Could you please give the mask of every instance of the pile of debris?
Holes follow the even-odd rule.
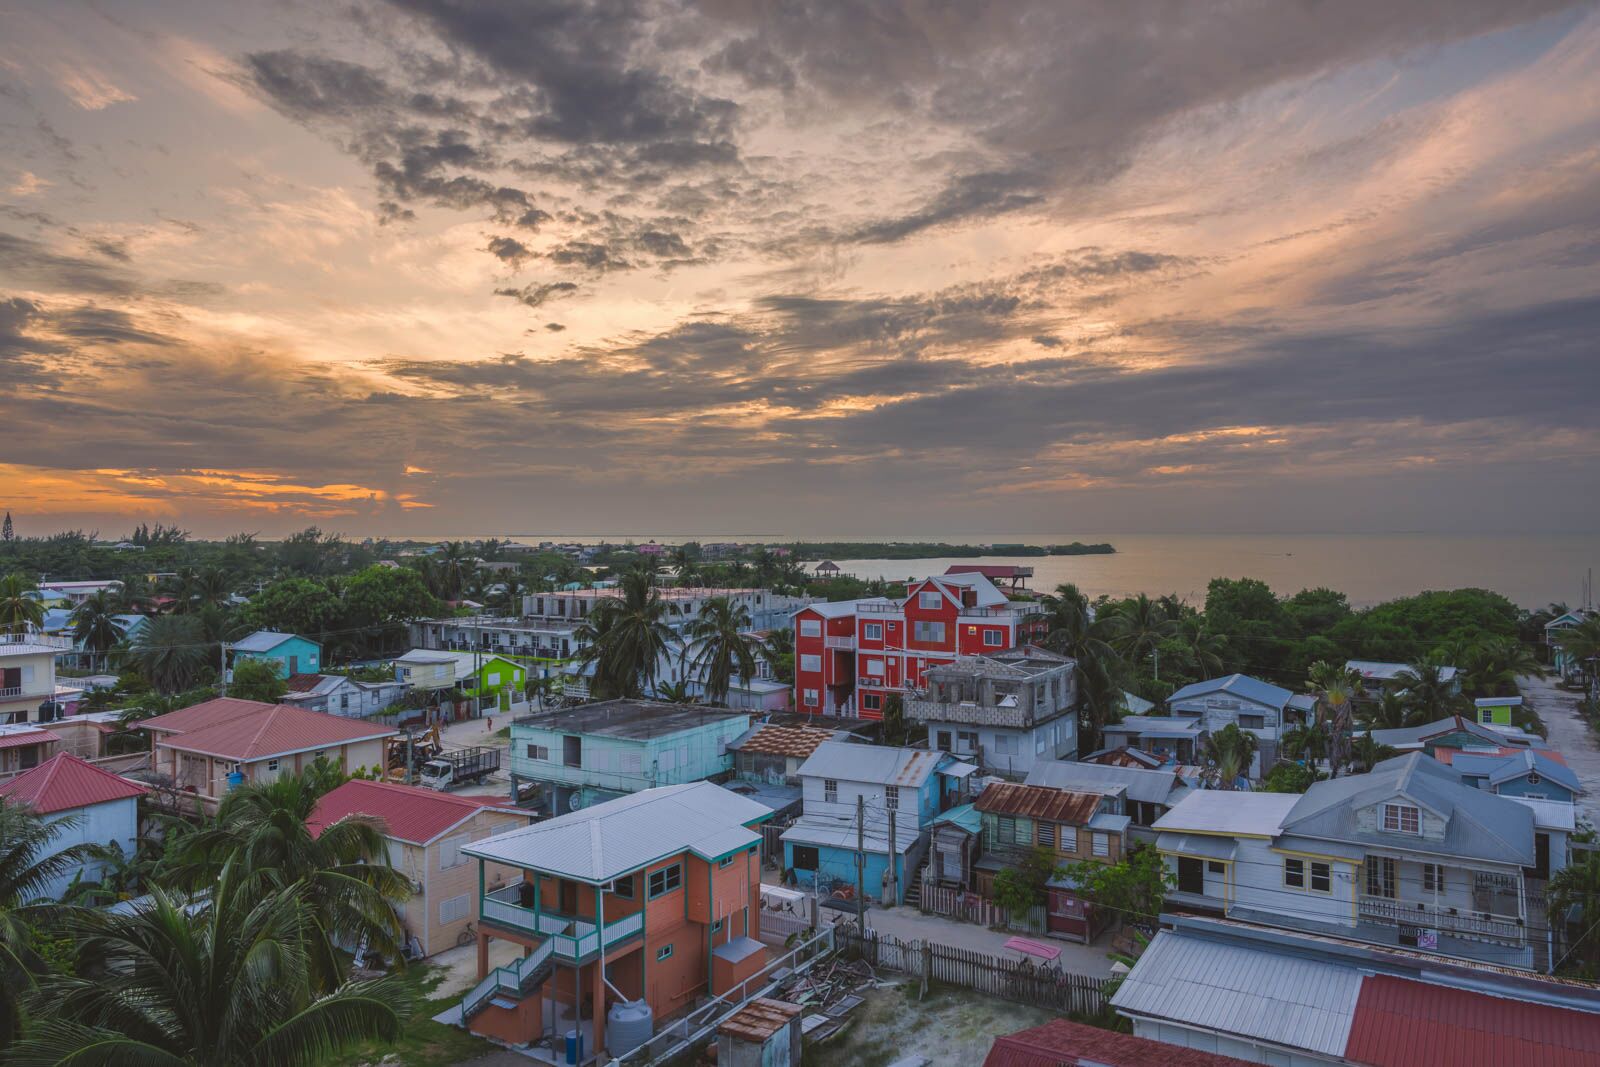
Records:
[[[880,979],[872,966],[863,960],[846,960],[836,957],[819,964],[808,971],[786,979],[772,995],[784,1001],[801,1005],[805,1011],[801,1027],[804,1036],[815,1041],[825,1040],[843,1028],[849,1013],[864,1003],[863,991],[902,984],[902,979]]]

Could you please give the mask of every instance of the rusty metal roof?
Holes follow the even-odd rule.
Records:
[[[767,724],[758,726],[745,738],[730,746],[741,752],[803,758],[809,757],[819,745],[835,737],[835,731],[823,728],[803,726],[786,727]]]
[[[801,1005],[768,998],[756,998],[721,1024],[718,1029],[718,1034],[726,1034],[758,1043],[763,1043],[798,1017],[803,1009]]]
[[[1100,794],[1075,792],[1047,787],[997,782],[986,787],[977,797],[976,806],[979,812],[1021,816],[1043,821],[1084,825],[1093,817],[1103,798]]]

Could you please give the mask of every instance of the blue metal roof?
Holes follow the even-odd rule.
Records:
[[[1173,693],[1168,699],[1169,706],[1175,703],[1204,696],[1216,692],[1224,692],[1281,710],[1290,700],[1293,695],[1291,691],[1246,675],[1236,673],[1225,677],[1193,683]]]
[[[1568,767],[1540,752],[1527,750],[1509,755],[1495,755],[1464,753],[1455,755],[1449,765],[1464,776],[1487,778],[1490,785],[1496,786],[1536,771],[1541,777],[1551,780],[1574,792],[1582,792],[1582,786],[1575,773]]]

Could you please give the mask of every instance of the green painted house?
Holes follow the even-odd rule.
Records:
[[[1496,697],[1480,698],[1475,700],[1476,721],[1482,725],[1490,725],[1509,726],[1513,725],[1513,709],[1521,706],[1523,701],[1519,695],[1512,697]]]

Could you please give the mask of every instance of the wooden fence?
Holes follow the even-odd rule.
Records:
[[[891,970],[971,990],[998,998],[1064,1013],[1098,1014],[1108,1009],[1107,979],[1077,974],[1045,964],[1007,960],[931,942],[906,942],[870,931],[864,936],[852,923],[834,926],[837,947],[845,954],[862,958],[878,969]]]
[[[1011,913],[978,895],[944,887],[933,886],[924,881],[921,897],[921,911],[992,928],[1002,928],[1020,932],[1043,934],[1046,930],[1046,909],[1042,906],[1036,906],[1025,915]]]

